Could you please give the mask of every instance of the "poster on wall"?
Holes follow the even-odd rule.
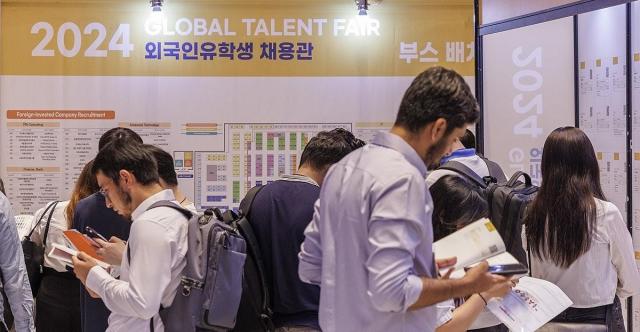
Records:
[[[539,185],[542,177],[540,166],[544,141],[550,132],[559,126],[571,126],[575,124],[573,69],[573,18],[566,18],[484,36],[483,43],[483,71],[484,151],[487,157],[499,163],[509,176],[517,171],[524,171],[531,176],[534,184]]]
[[[626,220],[626,200],[627,196],[626,181],[626,46],[626,7],[622,5],[578,15],[578,74],[579,96],[579,126],[589,137],[594,147],[600,168],[601,182],[606,198],[617,206]]]
[[[626,5],[621,5],[578,15],[578,74],[579,96],[579,125],[589,137],[595,149],[600,169],[600,180],[606,199],[617,205],[626,223],[627,219],[627,117],[626,28]],[[635,311],[632,319],[635,323],[638,319],[638,306],[633,306]],[[627,322],[627,312],[626,301],[623,305],[623,313]],[[634,241],[637,249],[637,235]]]
[[[0,116],[0,175],[7,184],[8,195],[17,214],[33,213],[51,200],[67,199],[82,166],[96,155],[98,139],[107,129],[118,126],[134,129],[148,143],[162,147],[173,155],[180,185],[201,210],[209,207],[236,208],[249,188],[276,180],[280,175],[295,172],[306,143],[319,131],[342,127],[367,140],[392,126],[401,97],[415,75],[431,66],[440,65],[457,70],[469,82],[474,82],[473,5],[403,1],[383,2],[370,8],[367,16],[360,16],[352,1],[238,1],[219,3],[166,1],[160,12],[152,12],[147,1],[9,1],[1,1]]]

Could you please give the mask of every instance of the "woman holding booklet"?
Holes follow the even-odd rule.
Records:
[[[432,185],[430,189],[434,205],[432,220],[434,236],[434,242],[439,240],[451,234],[472,222],[488,216],[488,209],[487,202],[478,188],[461,177],[446,174]],[[510,292],[512,284],[500,284],[485,292],[473,295],[466,299],[452,300],[438,304],[438,325],[437,332],[465,331],[475,327],[474,331],[493,332],[505,332],[509,330],[490,313],[484,309],[490,299],[504,296]]]
[[[77,202],[99,190],[95,177],[91,173],[92,161],[84,166],[69,201],[57,202],[52,202],[36,212],[35,219],[40,221],[37,225],[31,237],[32,241],[41,244],[45,241],[44,274],[37,297],[36,306],[36,328],[38,332],[47,331],[62,331],[71,332],[80,331],[80,283],[73,273],[67,271],[65,262],[61,261],[46,254],[54,243],[66,246],[67,241],[62,233],[71,228],[74,210]],[[47,221],[50,217],[49,227]]]
[[[573,305],[555,318],[555,322],[606,324],[609,331],[625,331],[619,299],[640,294],[640,275],[637,268],[630,234],[619,210],[615,205],[605,200],[600,181],[599,166],[590,140],[579,128],[563,127],[552,131],[544,145],[541,167],[543,180],[537,196],[528,208],[525,220],[525,245],[530,257],[530,270],[533,277],[549,281],[557,285],[573,301]]]

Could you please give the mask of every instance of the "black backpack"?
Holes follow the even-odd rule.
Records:
[[[533,199],[539,188],[533,185],[529,175],[521,171],[516,172],[507,182],[501,169],[498,175],[502,174],[503,181],[498,180],[497,176],[492,175],[482,178],[476,173],[465,165],[456,161],[450,161],[438,168],[456,172],[480,187],[486,197],[489,209],[489,218],[498,230],[505,244],[506,250],[523,264],[527,266],[527,255],[522,245],[521,233],[526,209],[528,205]],[[491,169],[494,168],[487,163],[491,175]],[[524,182],[519,181],[520,177],[524,178]]]
[[[266,331],[270,332],[275,331],[272,319],[273,313],[271,305],[269,288],[265,274],[264,263],[257,239],[248,218],[254,199],[263,186],[256,186],[249,191],[241,202],[238,213],[238,215],[231,210],[227,210],[224,214],[216,213],[217,217],[237,230],[241,236],[245,239],[247,256],[246,256],[242,286],[242,294],[236,320],[235,327],[230,331],[241,332]]]

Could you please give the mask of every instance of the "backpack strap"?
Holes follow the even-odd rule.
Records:
[[[180,206],[174,202],[167,200],[161,200],[163,201],[158,201],[154,203],[145,210],[148,211],[155,208],[162,207],[166,207],[174,209],[178,211],[188,220],[192,218],[193,214],[192,212]],[[127,256],[127,260],[130,265],[131,261],[131,256],[129,242],[127,242],[127,247],[126,252]]]
[[[526,173],[521,171],[516,171],[510,179],[507,184],[508,187],[514,187],[520,177],[524,177],[525,181],[525,186],[527,187],[531,187],[532,185],[532,180],[530,176]]]
[[[171,208],[179,212],[188,220],[192,218],[193,214],[192,212],[186,209],[172,201],[166,200],[162,200],[154,203],[145,210],[148,211],[155,208],[162,207],[166,207]],[[131,256],[129,242],[127,242],[127,246],[126,250],[127,258],[129,265],[131,264]],[[153,316],[150,320],[150,332],[154,332],[154,319]],[[159,310],[159,312],[165,309],[161,303]]]
[[[265,186],[255,186],[249,190],[241,202],[239,208],[239,212],[240,216],[248,216],[254,200],[257,195],[262,189]]]
[[[488,159],[484,157],[480,157],[483,159],[487,166],[489,171],[489,175],[497,180],[497,183],[503,183],[507,182],[507,180],[503,170],[502,169],[497,163]]]
[[[55,210],[55,208],[59,202],[60,201],[55,201],[55,202],[51,204],[51,209],[50,209],[46,224],[45,231],[43,238],[43,250],[44,248],[46,253],[46,241],[48,236],[50,225],[50,224],[54,210]]]
[[[437,169],[447,170],[455,172],[461,175],[479,186],[484,189],[487,188],[487,185],[482,178],[479,177],[478,174],[465,165],[457,161],[451,160],[442,165]]]
[[[236,224],[242,233],[248,245],[248,249],[254,259],[263,292],[263,300],[260,306],[260,315],[265,328],[269,331],[274,331],[275,329],[271,317],[273,313],[270,306],[271,302],[269,289],[266,280],[264,268],[264,260],[259,249],[260,247],[250,222],[248,218],[254,199],[264,186],[256,186],[250,190],[242,201],[239,209],[240,217]]]

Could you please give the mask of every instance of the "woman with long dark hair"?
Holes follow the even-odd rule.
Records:
[[[541,167],[543,179],[537,196],[529,207],[525,220],[526,245],[530,253],[530,267],[533,277],[552,282],[561,288],[574,303],[571,307],[553,320],[562,322],[607,324],[610,331],[624,331],[624,327],[619,299],[640,293],[640,275],[637,268],[630,234],[619,210],[614,204],[606,201],[600,183],[600,172],[592,144],[583,131],[573,127],[563,127],[552,131],[544,145]]]

